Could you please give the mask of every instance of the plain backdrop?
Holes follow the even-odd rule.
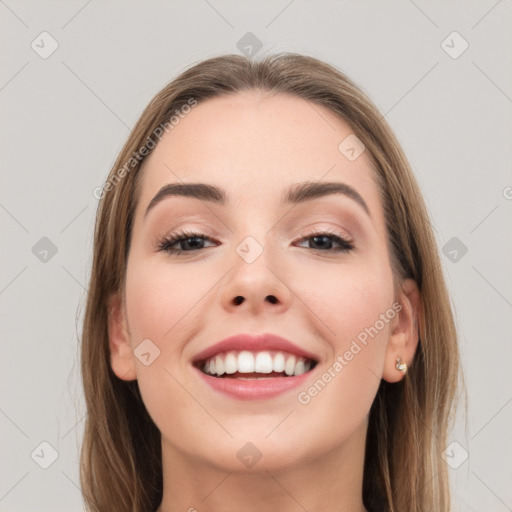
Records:
[[[175,1],[110,1],[90,0],[50,1],[4,0],[0,2],[0,43],[1,167],[0,216],[2,232],[0,279],[1,332],[0,411],[0,512],[82,511],[78,474],[78,450],[82,437],[84,408],[79,373],[78,344],[92,248],[91,239],[97,202],[92,191],[102,184],[130,130],[150,98],[184,68],[200,60],[225,53],[255,52],[253,58],[278,51],[295,51],[323,59],[347,73],[373,99],[395,131],[417,175],[431,213],[456,314],[468,392],[467,430],[461,413],[446,450],[457,511],[500,512],[512,510],[512,371],[511,315],[512,311],[512,172],[512,0],[459,1],[323,1],[281,0],[272,2],[209,0]]]

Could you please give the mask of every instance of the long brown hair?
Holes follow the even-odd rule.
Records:
[[[386,121],[373,104],[351,80],[335,68],[314,58],[291,53],[268,56],[260,62],[236,55],[226,55],[202,61],[186,70],[158,93],[145,109],[120,153],[100,194],[95,230],[93,263],[86,307],[81,345],[81,367],[87,414],[80,464],[81,485],[87,509],[92,511],[143,512],[155,510],[161,502],[163,490],[160,434],[145,408],[136,381],[126,382],[116,377],[111,368],[108,338],[108,298],[115,293],[122,293],[137,195],[137,185],[145,158],[157,141],[163,127],[171,128],[170,120],[177,110],[205,99],[257,88],[271,94],[288,93],[327,108],[347,122],[364,145],[372,163],[372,170],[381,192],[394,275],[397,282],[409,277],[417,283],[422,298],[419,319],[420,342],[409,372],[399,383],[392,384],[382,381],[370,413],[367,437],[362,499],[368,508],[378,507],[389,512],[449,511],[449,486],[447,470],[442,458],[459,380],[459,356],[454,319],[428,214],[421,193],[402,150]]]

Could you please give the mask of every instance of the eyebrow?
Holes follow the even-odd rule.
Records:
[[[291,204],[295,205],[326,196],[336,194],[341,194],[352,199],[360,205],[370,217],[370,212],[366,203],[360,194],[352,187],[346,184],[339,182],[304,182],[292,185],[286,192],[281,205]],[[185,197],[190,197],[222,205],[226,205],[227,197],[225,191],[217,186],[201,183],[172,183],[162,187],[150,202],[146,210],[145,215],[160,202],[164,199],[172,196]]]

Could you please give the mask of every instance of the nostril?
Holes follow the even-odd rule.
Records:
[[[235,297],[233,301],[236,304],[234,305],[238,305],[242,303],[244,299],[242,296],[238,296],[236,297]]]
[[[267,295],[267,299],[271,304],[275,304],[277,302],[277,298],[273,295],[269,295],[268,297]]]

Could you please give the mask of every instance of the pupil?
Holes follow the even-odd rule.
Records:
[[[189,244],[196,248],[201,248],[201,244],[202,240],[201,238],[196,236],[197,237],[191,237],[183,241],[182,249],[184,249],[183,245]],[[199,247],[196,246],[199,245]],[[189,242],[192,241],[191,243]]]
[[[323,240],[323,242],[326,242],[327,240],[328,246],[331,241],[327,236],[324,235],[314,236],[313,238],[315,245],[318,245],[318,239]],[[322,245],[322,242],[320,242],[320,245]]]

